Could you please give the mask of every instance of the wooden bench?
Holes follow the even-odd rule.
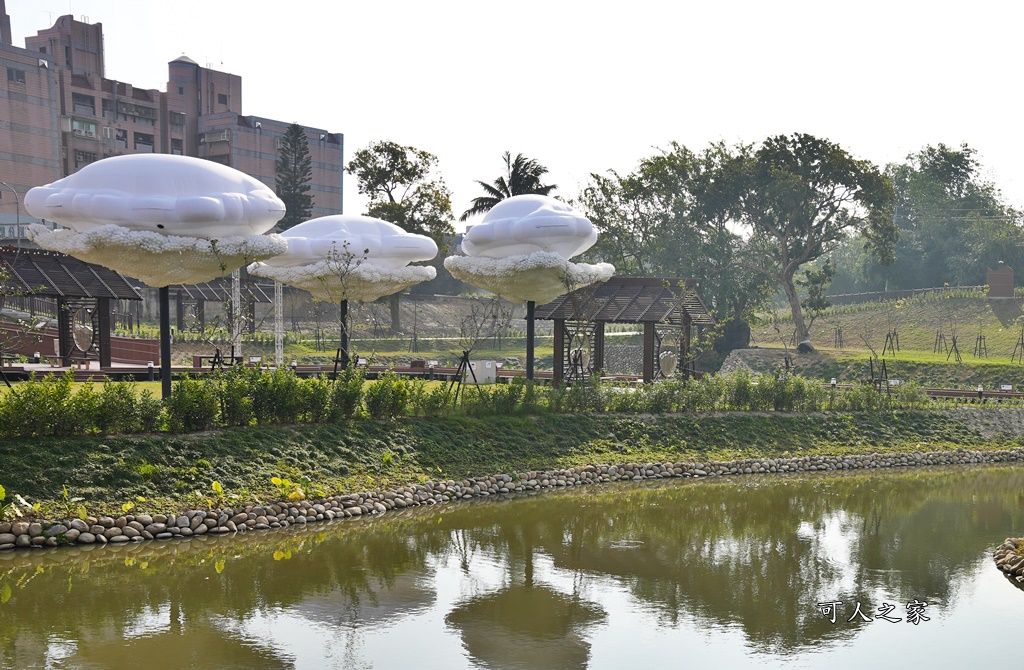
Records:
[[[69,361],[70,361],[72,365],[80,369],[89,369],[91,364],[91,359],[83,357],[69,357]],[[52,362],[50,367],[53,367]]]
[[[217,357],[216,355],[193,355],[193,368],[199,369],[211,367]],[[238,356],[234,357],[221,355],[219,358],[223,365],[228,366],[242,364],[242,357]]]

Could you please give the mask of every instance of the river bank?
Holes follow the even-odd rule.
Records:
[[[931,412],[788,414],[723,413],[711,415],[547,415],[482,419],[406,420],[394,422],[355,421],[341,426],[239,429],[189,436],[101,437],[0,443],[0,482],[7,490],[7,504],[20,495],[27,505],[15,502],[20,519],[10,510],[0,524],[0,549],[80,543],[133,542],[199,534],[222,534],[385,512],[395,508],[443,503],[450,500],[611,481],[965,463],[1023,460],[1024,409],[963,408]]]

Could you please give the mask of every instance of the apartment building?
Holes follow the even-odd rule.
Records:
[[[25,48],[14,47],[4,0],[0,0],[0,65],[6,68],[6,87],[0,87],[0,243],[22,243],[24,225],[36,221],[22,210],[19,203],[27,190],[71,174],[92,162],[111,156],[135,153],[162,153],[194,156],[219,162],[247,173],[274,189],[277,152],[289,123],[242,113],[242,77],[205,67],[182,55],[169,63],[166,91],[139,88],[107,77],[105,71],[102,23],[91,24],[61,15],[51,27],[25,39]],[[343,134],[304,126],[313,165],[311,192],[314,202],[313,217],[342,213]]]

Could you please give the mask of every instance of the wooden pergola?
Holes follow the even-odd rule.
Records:
[[[44,250],[0,248],[0,265],[9,275],[5,283],[23,295],[55,299],[57,303],[58,339],[59,356],[63,365],[69,365],[72,359],[98,359],[101,367],[109,367],[111,363],[111,349],[110,345],[112,300],[142,300],[140,294],[121,274],[107,268],[84,262],[72,257]]]
[[[693,328],[714,325],[714,320],[695,290],[696,280],[688,279],[616,277],[602,283],[585,287],[564,295],[547,304],[536,307],[535,318],[554,321],[554,385],[581,379],[604,370],[605,325],[611,323],[643,325],[643,381],[650,382],[661,376],[668,376],[668,372],[661,369],[662,353],[671,352],[686,375],[690,373],[691,358],[690,351]]]

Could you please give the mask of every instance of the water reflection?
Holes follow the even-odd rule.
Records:
[[[461,668],[472,662],[491,668],[585,668],[610,660],[593,652],[598,640],[616,638],[623,630],[624,611],[681,638],[692,634],[741,635],[747,653],[779,660],[876,639],[878,623],[845,622],[857,601],[872,618],[883,601],[902,606],[915,598],[928,602],[935,627],[950,619],[986,564],[988,549],[1007,535],[1020,534],[1024,468],[1008,467],[706,481],[677,481],[587,488],[536,497],[411,510],[368,519],[233,538],[207,537],[188,542],[139,544],[0,555],[0,668],[137,668],[142,657],[151,668],[279,668],[379,666],[423,660],[418,646],[429,645],[432,659]],[[847,603],[834,625],[813,604],[834,599]],[[1021,598],[1009,583],[1004,598]]]

